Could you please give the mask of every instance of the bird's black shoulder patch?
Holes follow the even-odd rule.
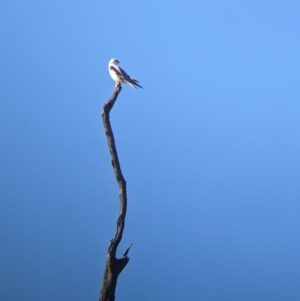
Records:
[[[112,70],[116,72],[116,74],[120,75],[121,73],[113,66],[108,67],[111,69],[109,70]]]

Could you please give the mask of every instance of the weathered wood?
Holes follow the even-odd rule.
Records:
[[[101,113],[105,133],[107,138],[108,146],[111,157],[111,161],[116,180],[118,185],[119,193],[119,205],[120,205],[115,236],[111,240],[109,243],[106,261],[99,298],[99,301],[115,301],[115,293],[118,276],[127,264],[129,260],[127,256],[132,244],[128,247],[120,259],[116,259],[116,254],[117,248],[121,240],[124,229],[127,206],[127,201],[126,182],[123,176],[120,165],[117,152],[113,133],[110,122],[109,114],[122,88],[120,84],[116,84],[113,94],[108,101],[104,104],[102,114]]]

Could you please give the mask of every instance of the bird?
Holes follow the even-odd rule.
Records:
[[[109,73],[112,79],[117,83],[125,83],[131,86],[132,87],[137,89],[137,87],[142,88],[143,88],[140,84],[139,86],[139,81],[131,77],[120,67],[119,66],[120,62],[115,58],[111,58],[113,59],[110,59],[108,66]]]

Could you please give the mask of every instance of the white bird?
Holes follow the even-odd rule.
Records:
[[[143,87],[138,84],[140,82],[129,76],[118,64],[120,63],[117,59],[113,58],[109,61],[108,67],[109,73],[112,79],[117,83],[126,83],[135,88],[139,87],[141,88]]]

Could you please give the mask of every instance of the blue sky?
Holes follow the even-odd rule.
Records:
[[[133,242],[129,264],[119,277],[116,300],[210,300],[300,300],[300,184],[300,37],[299,1],[58,1],[12,1],[3,0],[0,11],[1,64],[0,71],[0,184],[0,245],[0,300],[26,300],[97,300],[108,243],[114,234],[118,205],[118,196],[100,116],[103,103],[111,96],[114,84],[108,74],[107,65],[110,58],[116,57],[127,72],[140,81],[144,89],[137,90],[125,85],[110,115],[123,172],[128,184],[128,211],[124,236],[119,249],[120,255]]]

